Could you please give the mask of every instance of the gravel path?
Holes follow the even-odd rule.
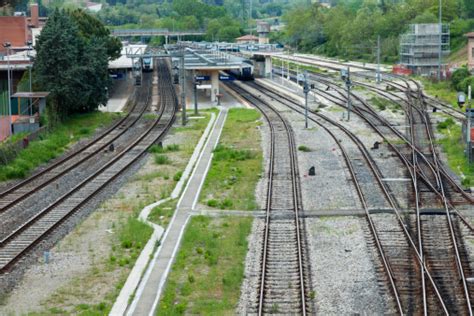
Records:
[[[364,219],[353,217],[333,217],[329,218],[306,218],[306,227],[310,237],[309,242],[313,280],[313,287],[315,296],[317,313],[323,315],[339,315],[358,314],[381,315],[387,310],[384,299],[379,292],[377,277],[365,239],[363,229],[366,224]]]

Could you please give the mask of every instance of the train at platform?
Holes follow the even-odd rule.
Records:
[[[225,72],[229,74],[235,78],[240,80],[243,81],[249,81],[254,80],[254,67],[251,61],[244,61],[241,68],[237,69],[230,69]]]
[[[153,58],[151,57],[144,57],[142,61],[142,68],[144,72],[152,72],[153,70]]]

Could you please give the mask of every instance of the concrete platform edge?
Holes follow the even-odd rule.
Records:
[[[216,115],[211,112],[211,118],[192,155],[186,167],[182,177],[176,185],[170,197],[158,201],[144,207],[140,213],[139,219],[143,221],[152,227],[154,231],[141,253],[128,277],[113,306],[109,315],[124,315],[129,307],[129,300],[137,289],[139,285],[146,281],[147,276],[151,270],[149,268],[156,259],[159,250],[158,248],[150,263],[149,259],[155,249],[155,245],[163,236],[164,228],[147,220],[148,217],[153,208],[172,199],[177,198],[180,194],[184,185],[188,179],[202,151],[205,147],[204,145],[209,137],[212,128],[216,120]]]

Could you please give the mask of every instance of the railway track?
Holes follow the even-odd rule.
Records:
[[[133,106],[126,116],[122,118],[101,134],[76,150],[61,158],[52,164],[29,177],[0,192],[0,213],[38,190],[54,178],[59,177],[80,164],[91,158],[101,150],[105,148],[122,134],[129,128],[134,125],[141,115],[146,109],[147,102],[137,102],[137,100],[146,100],[148,97],[143,96],[149,94],[148,89],[135,90],[132,97]],[[149,87],[151,82],[149,77],[145,82],[145,86]]]
[[[52,232],[89,202],[137,161],[146,154],[149,147],[164,137],[174,121],[177,107],[177,101],[167,63],[160,61],[158,69],[158,77],[160,86],[160,110],[159,115],[153,123],[133,142],[98,170],[76,185],[58,199],[32,217],[27,220],[4,238],[0,240],[0,274],[8,271],[27,253]]]
[[[364,100],[352,92],[351,97],[356,101],[353,105],[353,112],[357,114],[371,126],[395,151],[408,168],[412,168],[409,161],[411,158],[411,150],[414,149],[419,157],[432,171],[433,172],[438,169],[447,186],[447,193],[450,197],[450,204],[474,204],[474,198],[466,193],[452,177],[439,160],[436,162],[437,166],[430,160],[428,156],[421,152],[407,135],[409,135],[398,130],[384,118],[374,111],[372,107]],[[328,91],[318,88],[314,92],[318,95],[342,107],[346,108],[347,100],[344,89],[330,80],[318,77],[314,79],[332,88]],[[430,190],[442,198],[438,189],[436,183],[431,183],[429,178],[418,169],[416,169],[424,183],[429,186]],[[409,105],[407,100],[407,108],[403,108],[408,116],[410,114],[407,109]],[[416,106],[415,111],[420,114],[421,109]]]
[[[328,60],[319,58],[315,56],[298,56],[296,57],[284,56],[278,58],[286,59],[295,62],[319,67],[329,69],[333,71],[339,71],[348,67],[365,70],[364,72],[353,72],[352,75],[363,78],[370,78],[375,80],[376,72],[376,68],[359,65]],[[424,101],[429,103],[432,107],[437,109],[456,119],[461,121],[465,120],[465,116],[463,112],[440,100],[426,95],[427,94],[422,93],[422,97]],[[419,84],[415,81],[410,79],[408,80],[402,76],[397,75],[385,72],[381,72],[384,79],[383,82],[388,84],[400,91],[404,91],[408,88],[420,88]],[[318,74],[319,76],[323,76],[330,79],[330,76],[322,74]],[[397,82],[397,80],[402,81],[403,84]],[[393,78],[390,80],[386,79],[388,78]]]
[[[342,125],[318,113],[310,113],[310,119],[327,131],[340,147],[349,169],[361,201],[365,209],[370,228],[388,279],[398,312],[402,314],[415,314],[438,313],[442,310],[446,313],[469,314],[471,310],[469,291],[465,292],[463,285],[466,281],[463,272],[469,270],[469,263],[465,260],[467,254],[454,251],[457,246],[458,240],[447,233],[447,221],[440,221],[440,217],[431,218],[426,213],[422,218],[417,205],[415,221],[411,215],[408,223],[400,216],[396,201],[392,198],[389,189],[382,181],[380,172],[372,161],[363,144]],[[394,216],[390,217],[372,214],[369,205],[378,205],[380,201],[373,198],[373,193],[377,188],[367,186],[365,182],[370,182],[378,185],[378,195],[385,196],[387,202],[392,207]],[[281,102],[304,116],[304,110],[301,105],[289,98],[275,91],[259,86],[258,90]],[[362,170],[364,166],[357,163],[362,160],[360,156],[353,156],[355,150],[348,150],[351,141],[357,145],[368,170]],[[325,125],[329,122],[343,131],[351,140],[345,139]],[[411,175],[415,175],[412,179],[414,188],[416,188],[416,170],[412,170]],[[458,262],[462,265],[461,269],[456,269]],[[368,178],[368,174],[372,174],[372,178]],[[322,117],[326,122],[320,122]],[[439,236],[440,231],[445,234]]]
[[[303,222],[299,213],[302,207],[296,152],[293,133],[290,126],[277,110],[269,103],[261,100],[252,93],[241,87],[234,84],[229,86],[259,109],[269,124],[271,138],[266,201],[266,211],[260,279],[260,285],[257,299],[251,312],[261,314],[300,314],[305,315],[311,311],[306,282],[307,271],[303,246]]]

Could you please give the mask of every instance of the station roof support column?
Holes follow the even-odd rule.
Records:
[[[272,71],[272,56],[267,55],[266,57],[265,55],[265,77],[271,77]]]
[[[216,102],[217,100],[217,96],[219,93],[219,71],[217,70],[212,70],[211,73],[211,100],[212,102]]]

